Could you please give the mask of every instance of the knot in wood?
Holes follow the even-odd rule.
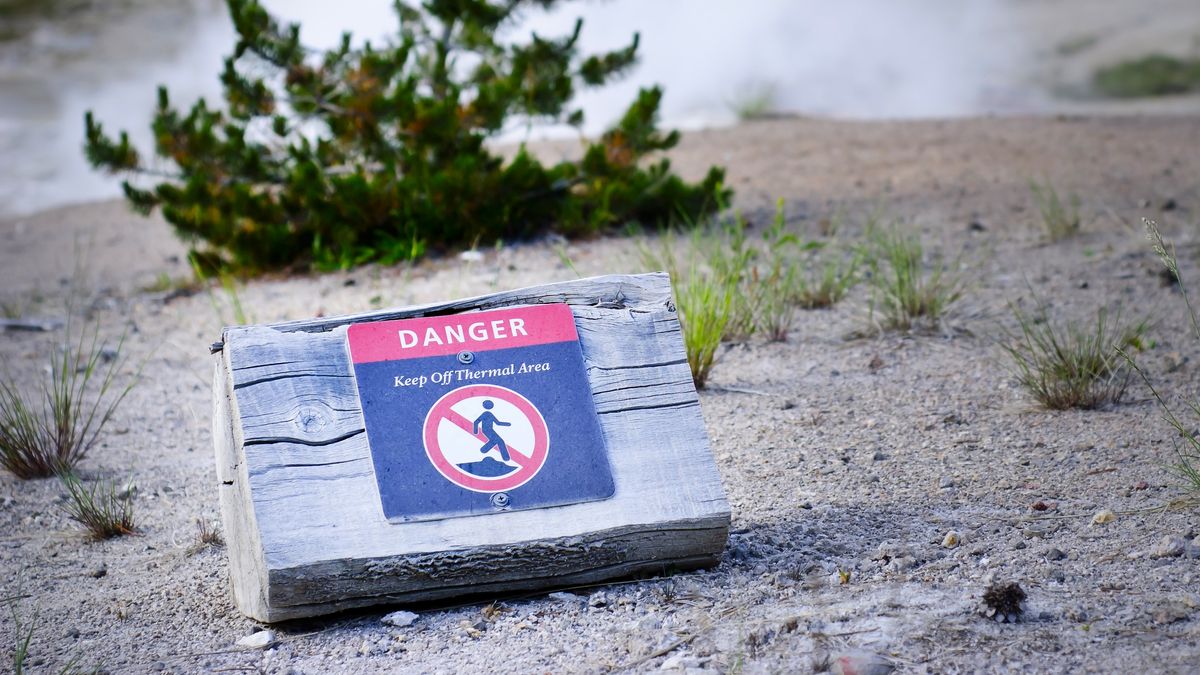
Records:
[[[303,432],[309,434],[313,434],[324,428],[329,422],[329,416],[322,410],[313,406],[302,406],[297,412],[295,422],[298,428]]]

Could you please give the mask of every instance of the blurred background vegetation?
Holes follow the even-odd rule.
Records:
[[[635,31],[642,35],[639,67],[604,89],[579,94],[578,105],[588,113],[582,132],[593,139],[618,120],[640,87],[662,84],[662,125],[685,130],[787,114],[861,118],[949,117],[994,114],[1141,112],[1196,112],[1195,63],[1200,54],[1200,4],[1190,0],[1152,0],[1027,2],[1004,0],[902,6],[882,0],[831,4],[814,0],[762,0],[751,5],[713,0],[699,8],[689,0],[564,2],[549,11],[525,11],[501,39],[510,41],[535,30],[547,35],[567,34],[578,16],[586,21],[579,45],[585,53],[620,48]],[[120,196],[118,182],[91,171],[78,149],[83,144],[82,114],[89,108],[112,129],[129,129],[133,143],[149,148],[157,85],[167,84],[176,103],[220,99],[219,73],[235,37],[221,0],[0,0],[0,156],[0,216],[15,216],[67,203]],[[284,20],[302,23],[306,42],[321,50],[335,47],[343,29],[354,32],[356,46],[368,38],[377,42],[396,29],[388,0],[346,0],[335,5],[317,0],[267,0],[263,6]],[[497,136],[495,142],[577,137],[581,133],[564,124],[531,129],[517,124]]]

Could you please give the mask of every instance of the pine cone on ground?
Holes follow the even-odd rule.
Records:
[[[983,595],[983,605],[980,610],[984,615],[998,622],[1016,623],[1020,620],[1024,611],[1024,602],[1027,596],[1025,592],[1018,583],[1013,582],[1008,584],[1001,583],[991,584]]]

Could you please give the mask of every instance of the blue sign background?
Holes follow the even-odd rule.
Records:
[[[602,499],[613,496],[615,488],[590,387],[586,377],[578,340],[503,349],[477,351],[471,364],[464,365],[453,355],[358,363],[354,367],[384,514],[389,519],[405,521],[491,513],[500,511],[489,493],[474,491],[453,483],[435,468],[426,453],[422,434],[426,415],[442,396],[461,386],[487,384],[505,387],[521,394],[541,412],[549,431],[549,449],[544,465],[527,483],[506,491],[506,509],[528,509]],[[502,369],[514,363],[518,371],[523,363],[551,365],[548,371],[457,381],[439,385],[428,382],[423,386],[395,386],[396,378],[417,378],[447,371]]]

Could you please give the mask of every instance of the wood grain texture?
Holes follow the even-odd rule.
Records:
[[[730,513],[709,448],[665,274],[592,278],[425,306],[353,316],[226,330],[214,388],[218,463],[236,601],[245,614],[268,622],[373,604],[430,600],[464,594],[521,590],[597,580],[666,567],[712,564],[725,545]],[[390,523],[383,517],[344,335],[347,324],[552,302],[571,304],[617,489],[612,499],[550,508],[408,523]]]

